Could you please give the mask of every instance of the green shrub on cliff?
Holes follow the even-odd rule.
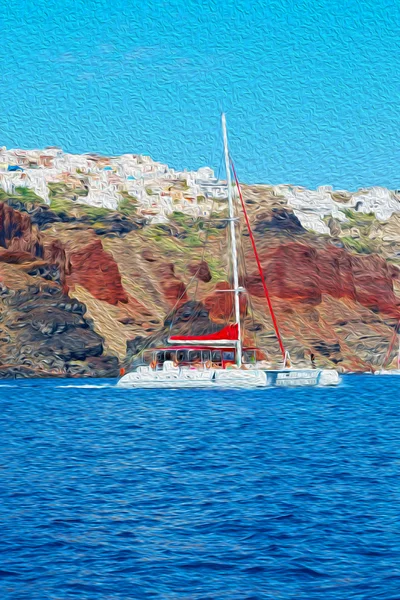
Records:
[[[344,236],[340,238],[340,239],[349,250],[352,250],[360,254],[370,254],[374,253],[375,249],[372,243],[368,240],[360,238],[356,239],[350,236]]]
[[[86,216],[88,218],[89,222],[94,223],[103,219],[109,215],[112,211],[108,209],[100,207],[95,207],[87,205],[79,204],[79,212],[82,216]]]
[[[118,211],[127,217],[136,216],[138,203],[136,198],[125,191],[120,192],[122,199],[119,203],[118,207]]]
[[[70,200],[52,197],[50,197],[50,209],[58,215],[60,216],[67,215],[71,214],[72,210],[74,207],[74,203]]]
[[[61,182],[49,182],[48,185],[50,199],[54,198],[70,200],[76,200],[80,197],[86,197],[88,194],[88,189],[83,186],[72,185]]]
[[[372,223],[376,218],[375,214],[371,212],[369,213],[365,213],[346,208],[343,211],[345,215],[350,221],[352,226],[355,225],[363,225]]]
[[[15,190],[16,195],[20,196],[22,202],[27,203],[39,204],[43,204],[45,203],[44,199],[35,193],[31,188],[21,187],[16,187]]]
[[[33,208],[37,206],[45,203],[44,199],[36,194],[32,189],[23,187],[16,187],[14,193],[10,194],[1,189],[0,190],[0,201],[5,202],[12,206],[16,206],[19,202],[22,205],[31,205]]]
[[[113,211],[104,208],[91,206],[72,201],[68,199],[56,197],[51,197],[50,202],[50,209],[60,216],[67,215],[74,215],[79,218],[80,217],[84,219],[91,224],[100,222]]]

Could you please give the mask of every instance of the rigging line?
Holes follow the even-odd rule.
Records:
[[[213,196],[211,209],[209,218],[203,221],[209,226],[207,226],[205,239],[203,245],[201,261],[204,262],[205,258],[205,253],[207,245],[211,227],[213,220],[212,215],[214,214],[214,210],[216,202],[216,198]],[[222,151],[217,176],[217,180],[219,181],[220,174],[223,162],[224,157],[224,153]],[[196,299],[199,285],[199,281],[197,278],[196,285],[194,295],[194,299]],[[190,319],[193,323],[196,316],[195,312]],[[196,274],[199,272],[197,270]]]
[[[192,280],[197,276],[200,270],[201,266],[205,259],[205,252],[207,245],[211,226],[211,222],[212,221],[208,220],[208,225],[205,231],[205,237],[203,243],[201,258],[198,268],[193,276]],[[197,317],[197,312],[199,313],[200,307],[198,307],[198,311],[194,311],[192,315],[189,320],[189,323],[193,323]],[[197,277],[195,286],[196,285],[193,297],[195,302],[196,301],[199,283],[199,279]],[[212,201],[211,212],[212,212],[214,208],[215,202],[215,197]],[[191,281],[186,288],[188,289],[191,284]],[[171,325],[170,331],[172,328],[172,323]]]
[[[175,304],[166,316],[165,320],[173,314],[178,305],[180,301],[188,290],[193,282],[197,276],[201,267],[201,262],[197,269],[188,283],[184,288],[183,292],[177,300]],[[206,236],[203,242],[202,262],[204,260],[205,250],[207,243],[209,234],[210,226],[206,229]],[[171,332],[173,324],[173,318],[170,324],[169,331]],[[196,314],[193,314],[190,320],[194,320]],[[214,206],[215,199],[214,198],[212,206]],[[184,271],[186,271],[187,264]],[[197,286],[196,288],[196,294],[197,292]],[[197,285],[198,287],[198,280]]]
[[[246,258],[243,245],[241,247],[241,251],[243,267],[243,286],[246,290],[245,296],[246,300],[246,313],[251,321],[253,328],[253,337],[255,345],[258,346],[258,338],[255,325],[255,314],[254,307],[251,294],[246,288],[246,281],[249,275],[248,274]]]
[[[257,345],[257,337],[255,329],[254,309],[252,300],[251,295],[248,290],[246,290],[246,312],[249,316],[251,320],[253,327],[253,336],[255,340],[255,344]],[[248,273],[245,252],[243,243],[241,246],[241,250],[243,266],[243,287],[246,288],[246,281],[248,278]],[[249,310],[247,310],[248,305]],[[243,238],[243,232],[242,235]]]
[[[200,269],[200,264],[199,266],[182,293],[182,294],[177,300],[175,304],[166,316],[165,321],[174,312],[178,304],[190,287],[197,275]],[[208,223],[208,227],[206,230],[206,236],[203,243],[203,247],[202,260],[204,260],[205,250],[212,221],[211,216],[213,213],[214,208],[216,199],[213,196],[212,206],[210,215],[210,219],[203,219]],[[219,178],[223,160],[223,153],[221,153],[220,165],[219,166],[217,178],[219,181]],[[195,294],[195,298],[197,293],[198,287],[198,281],[197,279]],[[173,325],[173,318],[170,324],[170,333]],[[186,274],[187,263],[185,267],[184,271]],[[193,320],[196,315],[192,315]]]
[[[253,250],[257,264],[260,276],[268,306],[272,319],[275,332],[284,361],[286,361],[286,354],[285,350],[272,304],[268,290],[256,246],[255,240],[252,231],[243,197],[232,158],[230,156],[230,161],[236,185],[239,195],[246,222],[247,228],[248,229]]]
[[[246,300],[246,315],[248,314],[249,317],[253,326],[253,336],[256,347],[258,344],[258,339],[255,326],[255,321],[254,308],[251,295],[247,289],[245,284],[248,277],[247,263],[244,248],[244,244],[240,244],[239,251],[240,259],[242,263],[243,279],[243,288],[246,289],[245,296]],[[241,237],[244,238],[243,232],[241,232]],[[248,306],[249,310],[247,310]]]
[[[255,309],[253,301],[252,294],[246,289],[246,295],[249,305],[251,322],[253,326],[253,334],[255,345],[257,347],[259,342],[256,328],[255,317]],[[242,245],[243,260],[244,268],[244,274],[245,278],[244,280],[243,287],[246,288],[246,279],[249,277],[246,258],[244,250],[244,245]]]
[[[204,262],[205,256],[205,252],[207,244],[211,226],[210,223],[210,219],[208,222],[208,226],[205,231],[205,238],[203,244],[201,259],[201,262]],[[195,293],[194,295],[194,299],[196,299],[196,297],[198,289],[199,280],[197,278],[196,285]],[[211,208],[211,212],[213,211],[215,203],[215,198],[213,198],[212,206]],[[200,270],[200,265],[199,268]]]
[[[165,318],[166,321],[175,311],[179,303],[184,296],[190,286],[196,277],[200,269],[200,264],[199,266],[186,286],[184,286],[184,289],[182,293],[176,301],[175,304],[167,314]],[[173,325],[173,319],[172,318],[169,328],[170,333]]]
[[[382,369],[383,369],[386,363],[389,358],[395,342],[396,336],[400,331],[400,320],[399,320],[396,325],[394,329],[393,335],[388,349],[383,362],[382,365]]]

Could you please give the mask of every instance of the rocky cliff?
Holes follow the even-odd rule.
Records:
[[[116,375],[118,371],[118,358],[104,354],[104,339],[96,332],[92,321],[85,316],[86,306],[68,293],[67,275],[73,271],[73,263],[67,255],[63,244],[58,240],[46,239],[32,223],[28,213],[17,211],[5,204],[0,204],[0,377],[35,376],[103,375]]]
[[[23,194],[2,195],[0,210],[0,376],[30,375],[115,376],[120,365],[134,358],[136,352],[151,342],[164,343],[170,330],[185,332],[194,313],[200,331],[217,331],[232,315],[232,297],[221,291],[230,287],[226,266],[227,245],[224,206],[211,219],[174,212],[165,223],[147,223],[128,210],[88,212],[87,207],[58,198],[57,210]],[[335,366],[341,370],[368,370],[379,365],[386,351],[395,325],[400,317],[400,219],[395,207],[385,220],[378,220],[360,205],[335,216],[335,212],[318,216],[326,228],[323,233],[307,228],[290,200],[269,186],[244,186],[243,190],[267,282],[285,343],[296,365],[308,365],[311,352],[320,366]],[[247,341],[265,347],[272,364],[280,364],[280,355],[247,232],[242,230],[241,278],[249,293],[242,301],[241,310],[246,322]]]

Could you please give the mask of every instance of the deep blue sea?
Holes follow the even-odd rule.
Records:
[[[147,598],[194,600],[213,599],[400,600],[400,377],[346,376],[339,388],[223,392],[131,391],[116,389],[111,380],[41,380],[0,382],[0,600],[41,600],[54,599],[123,600]]]

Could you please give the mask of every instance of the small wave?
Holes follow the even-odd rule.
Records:
[[[95,389],[112,388],[116,386],[109,384],[96,385],[94,384],[77,384],[71,385],[73,384],[69,385],[60,385],[55,387],[60,388],[67,388],[88,389]]]
[[[12,571],[2,570],[1,568],[0,573],[0,577],[9,577],[18,576],[19,574],[19,573]]]

